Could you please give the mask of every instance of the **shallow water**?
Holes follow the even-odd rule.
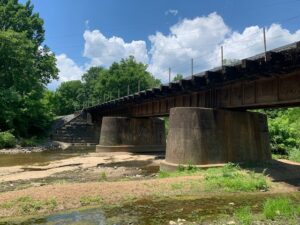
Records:
[[[228,219],[234,214],[235,209],[246,206],[250,206],[253,212],[260,212],[263,204],[266,199],[282,196],[287,196],[293,200],[294,202],[299,204],[300,200],[300,194],[273,195],[268,193],[256,195],[252,194],[246,194],[238,195],[234,194],[222,197],[211,197],[198,199],[194,197],[187,197],[175,199],[167,198],[159,200],[144,199],[132,203],[114,207],[109,207],[89,209],[63,213],[55,214],[47,217],[36,219],[32,219],[25,222],[15,223],[3,223],[3,225],[10,225],[14,224],[19,225],[35,225],[39,224],[54,225],[69,225],[73,224],[90,225],[103,225],[101,224],[129,225],[169,224],[170,220],[176,221],[179,218],[192,222],[215,221],[218,217]],[[203,224],[211,224],[210,222]]]
[[[12,154],[0,154],[0,167],[14,166],[21,165],[30,165],[34,164],[45,165],[49,164],[51,161],[65,159],[69,158],[86,154],[90,152],[94,152],[96,150],[88,150],[72,149],[64,150],[58,149],[56,150],[52,150],[41,152],[36,152],[25,154],[26,153]]]
[[[90,210],[75,211],[67,213],[57,214],[46,217],[45,218],[31,219],[25,222],[19,222],[21,223],[16,222],[2,223],[5,225],[36,225],[40,224],[51,225],[83,225],[104,225],[106,224],[106,220],[104,214],[104,212],[99,209],[88,209]],[[0,221],[0,225],[2,225],[1,223]]]

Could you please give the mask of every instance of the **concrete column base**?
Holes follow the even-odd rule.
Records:
[[[170,112],[169,133],[167,139],[166,160],[161,164],[161,169],[171,170],[181,165],[195,165],[200,167],[219,166],[225,163],[232,162],[263,161],[271,160],[271,154],[269,140],[269,136],[266,116],[259,113],[201,108],[179,108],[172,108]]]
[[[165,142],[165,132],[164,121],[158,118],[138,118],[116,117],[103,117],[102,121],[100,139],[100,143],[96,147],[96,152],[132,152],[136,153],[143,152],[164,152],[166,147]]]

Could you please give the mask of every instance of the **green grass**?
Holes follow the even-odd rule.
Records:
[[[57,202],[54,198],[50,198],[45,200],[36,200],[29,196],[25,196],[17,199],[16,200],[7,202],[0,204],[0,208],[11,210],[15,209],[19,211],[22,215],[34,213],[40,211],[53,211],[57,206]]]
[[[179,166],[176,171],[170,172],[164,171],[160,171],[158,175],[159,178],[174,177],[182,176],[199,175],[204,175],[204,183],[206,191],[219,191],[219,190],[231,192],[242,191],[248,192],[255,191],[264,190],[268,190],[269,186],[265,177],[264,174],[256,173],[249,171],[241,169],[238,165],[231,163],[227,163],[224,167],[204,169],[201,169],[191,165],[187,166]]]
[[[172,185],[171,183],[171,188],[174,190],[178,190],[184,188],[185,185],[182,183],[173,183]]]
[[[300,150],[296,149],[298,150],[295,149],[293,151],[292,149],[289,153],[288,159],[292,161],[299,162],[300,162]]]
[[[272,154],[272,159],[287,159],[290,157],[288,155],[274,154]]]
[[[253,221],[253,216],[252,214],[251,209],[248,205],[247,207],[240,208],[235,211],[235,217],[241,225],[251,225]]]
[[[205,178],[204,183],[207,191],[212,191],[221,190],[230,192],[241,191],[245,191],[247,192],[261,190],[267,190],[269,187],[266,178],[263,174],[260,174],[249,171],[241,170],[240,166],[230,163],[221,168],[212,168],[207,170],[205,174]]]
[[[296,162],[300,162],[300,150],[296,149],[292,149],[288,151],[288,155],[274,154],[272,154],[272,158],[275,159],[286,159]]]
[[[80,199],[81,206],[86,206],[99,205],[102,201],[101,197],[97,196],[85,196]]]
[[[99,181],[107,181],[107,177],[106,172],[102,171],[104,172],[101,172],[100,176]]]
[[[268,199],[264,204],[263,209],[263,213],[266,218],[269,219],[273,220],[279,217],[286,218],[288,218],[287,219],[295,216],[298,208],[296,209],[292,204],[291,200],[287,198],[278,198],[274,199]]]
[[[181,165],[180,164],[176,170],[176,171],[169,172],[167,171],[159,171],[158,176],[160,178],[174,177],[183,176],[188,176],[198,174],[200,174],[202,170],[201,169],[196,167],[192,165],[185,166]]]

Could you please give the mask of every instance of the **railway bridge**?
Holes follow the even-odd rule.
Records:
[[[137,152],[166,150],[166,159],[163,166],[167,168],[173,168],[181,164],[191,164],[198,165],[217,164],[229,162],[262,161],[271,159],[267,120],[266,116],[252,110],[257,109],[279,107],[292,107],[300,105],[300,41],[252,57],[241,60],[238,64],[230,66],[224,66],[193,75],[184,79],[113,100],[84,109],[82,114],[89,115],[93,123],[101,127],[99,143],[96,147],[97,151],[128,151]],[[166,141],[163,121],[159,117],[169,117],[169,130]]]

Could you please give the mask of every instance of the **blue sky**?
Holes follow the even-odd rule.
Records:
[[[242,0],[212,0],[208,1],[192,0],[153,0],[149,1],[131,0],[32,0],[36,10],[45,21],[46,37],[46,43],[57,56],[61,79],[48,86],[53,90],[60,82],[75,79],[80,79],[80,75],[92,66],[103,66],[108,67],[111,63],[129,55],[134,55],[138,61],[149,64],[149,71],[165,82],[167,75],[167,68],[171,67],[174,74],[179,73],[188,74],[190,58],[196,58],[196,72],[217,66],[219,46],[224,44],[224,53],[227,58],[242,58],[258,53],[262,50],[261,45],[261,27],[267,27],[268,48],[276,47],[280,45],[295,41],[300,40],[300,0],[254,0],[250,1]]]

